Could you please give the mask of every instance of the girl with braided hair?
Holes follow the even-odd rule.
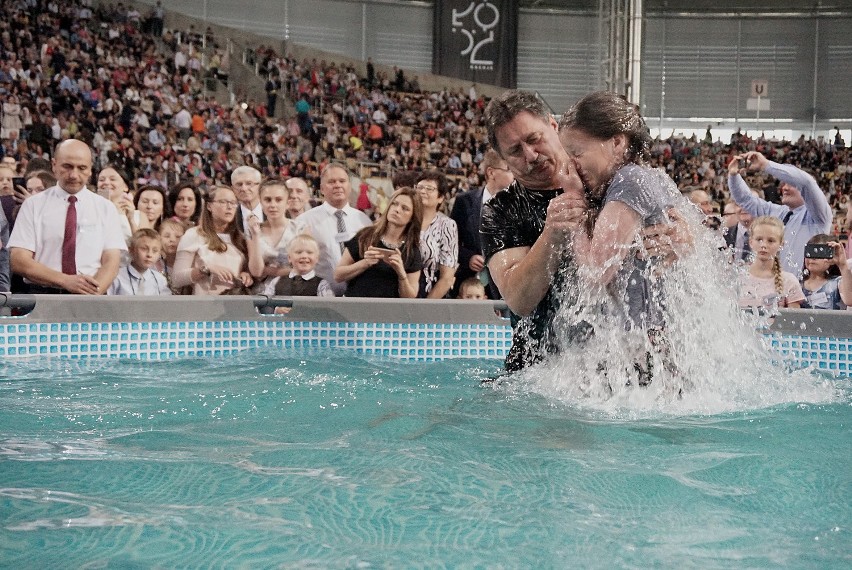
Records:
[[[768,309],[778,308],[799,308],[805,296],[797,279],[793,274],[782,270],[779,253],[784,243],[784,224],[776,217],[762,216],[754,219],[751,226],[749,244],[752,250],[754,257],[740,290],[739,303],[741,307],[760,307]]]

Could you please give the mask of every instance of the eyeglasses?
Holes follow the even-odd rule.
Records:
[[[437,186],[418,184],[415,186],[415,190],[425,192],[438,192],[439,188]]]
[[[240,204],[236,201],[226,200],[212,200],[211,202],[213,203],[225,205],[226,207],[235,208]]]

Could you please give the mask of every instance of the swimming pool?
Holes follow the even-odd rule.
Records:
[[[615,410],[576,407],[504,385],[479,384],[500,369],[494,359],[411,362],[345,353],[250,349],[233,356],[160,362],[119,359],[45,360],[3,360],[0,390],[0,556],[9,567],[412,567],[555,567],[846,568],[850,551],[850,383],[838,378],[798,399],[764,408],[736,407],[712,416],[647,413],[640,417]]]
[[[307,302],[283,317],[257,317],[251,299],[214,299],[174,304],[43,298],[29,317],[0,319],[0,348],[17,350],[0,361],[0,561],[11,567],[236,567],[564,567],[765,567],[846,568],[850,557],[850,379],[829,373],[845,374],[850,341],[839,316],[789,311],[777,319],[772,344],[796,358],[795,368],[809,361],[827,371],[757,379],[714,405],[712,413],[687,396],[679,409],[567,400],[542,391],[533,378],[482,384],[499,373],[511,334],[486,304]]]

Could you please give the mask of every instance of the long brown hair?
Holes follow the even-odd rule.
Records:
[[[216,198],[217,194],[224,189],[234,195],[234,200],[237,202],[235,192],[228,186],[216,185],[209,194],[209,198],[203,209],[199,225],[197,231],[204,239],[209,249],[214,252],[223,253],[227,250],[227,244],[221,239],[216,231],[210,211],[209,206]],[[230,236],[232,244],[241,252],[247,256],[247,246],[245,238],[237,225],[236,216],[241,215],[240,209],[238,203],[234,218],[228,225],[225,232]]]
[[[418,193],[410,187],[402,187],[395,191],[389,201],[385,212],[373,225],[362,229],[356,235],[358,242],[361,257],[369,246],[386,247],[380,242],[388,227],[387,214],[394,202],[401,196],[407,196],[411,199],[413,208],[412,216],[405,228],[403,233],[404,243],[401,249],[402,256],[404,260],[410,259],[412,252],[419,250],[419,243],[422,220],[422,204]]]
[[[576,129],[596,139],[607,140],[617,135],[624,135],[628,140],[624,158],[625,163],[645,164],[649,159],[651,139],[649,130],[637,106],[629,102],[625,97],[606,91],[598,91],[586,95],[564,113],[559,123],[559,132],[568,129]],[[603,206],[603,196],[594,196],[587,191],[588,207],[586,221],[586,233],[591,236],[598,216]]]
[[[642,164],[650,160],[650,146],[652,142],[649,130],[639,111],[639,107],[622,96],[606,91],[598,91],[586,95],[563,115],[559,123],[559,130],[570,129],[577,129],[596,139],[607,140],[619,134],[625,135],[629,141],[625,156],[626,162]]]

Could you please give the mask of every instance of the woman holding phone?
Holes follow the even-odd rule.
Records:
[[[817,234],[811,238],[805,248],[804,269],[801,285],[805,298],[801,303],[801,308],[836,310],[845,310],[847,306],[852,305],[852,273],[846,261],[845,251],[841,243],[831,236],[824,234]]]
[[[362,229],[350,240],[345,243],[341,259],[334,272],[334,281],[347,282],[346,297],[359,297],[413,298],[417,296],[422,265],[422,258],[419,247],[420,230],[422,222],[422,205],[418,194],[409,187],[402,187],[393,194],[385,214],[372,225]]]

